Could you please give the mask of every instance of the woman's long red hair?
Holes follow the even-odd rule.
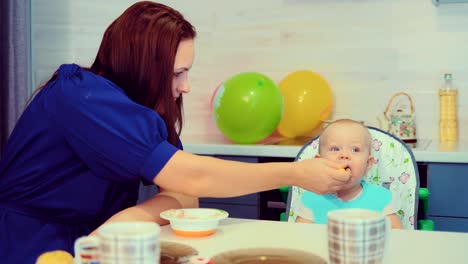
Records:
[[[124,90],[127,95],[135,102],[157,111],[165,121],[168,131],[168,140],[172,145],[177,145],[183,122],[183,103],[182,96],[174,101],[172,91],[175,57],[179,43],[183,40],[196,38],[196,32],[193,26],[177,11],[165,5],[148,1],[141,1],[131,6],[114,21],[110,25],[105,32],[95,60],[89,70],[110,80]],[[56,72],[52,77],[44,86],[56,78]]]

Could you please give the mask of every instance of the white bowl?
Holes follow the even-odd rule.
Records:
[[[172,209],[161,212],[160,217],[169,221],[172,229],[176,235],[188,237],[199,237],[211,235],[215,232],[220,220],[224,219],[228,217],[228,213],[225,211],[217,209],[205,208],[186,208],[182,209]]]

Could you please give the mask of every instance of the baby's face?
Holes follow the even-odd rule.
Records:
[[[373,159],[370,153],[370,143],[371,139],[367,129],[358,124],[352,123],[334,123],[328,127],[320,137],[320,157],[335,161],[339,160],[347,162],[346,169],[349,169],[351,174],[351,179],[348,185],[350,187],[358,184],[365,175],[372,165]]]

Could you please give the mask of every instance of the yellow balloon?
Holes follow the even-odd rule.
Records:
[[[324,120],[327,120],[331,112],[333,103],[333,94],[326,80],[322,78],[319,74],[306,70],[300,70],[292,73],[288,75],[279,83],[279,87],[283,95],[284,101],[284,111],[277,129],[282,136],[291,138],[315,134],[319,131]]]

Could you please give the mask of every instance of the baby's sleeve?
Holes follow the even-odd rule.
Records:
[[[401,206],[401,202],[398,196],[397,196],[392,193],[391,194],[392,197],[389,203],[385,208],[384,206],[383,213],[386,215],[397,213],[399,209]]]
[[[303,204],[302,199],[298,199],[295,211],[296,216],[309,220],[313,222],[314,220],[314,218],[313,211],[309,208]]]

